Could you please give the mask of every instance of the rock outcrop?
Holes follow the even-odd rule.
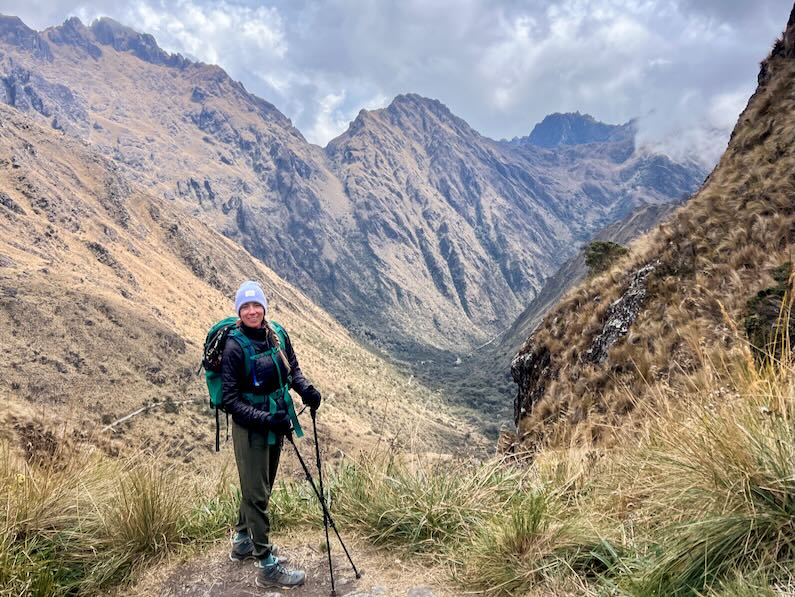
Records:
[[[622,295],[611,304],[607,311],[602,329],[596,336],[588,349],[584,354],[585,359],[596,364],[602,364],[607,359],[610,348],[626,335],[637,317],[647,296],[647,278],[654,270],[658,263],[643,266],[633,275],[628,288]]]
[[[26,26],[18,17],[12,16],[0,15],[0,41],[27,54],[31,55],[37,59],[51,62],[54,58],[49,45],[39,33]]]
[[[548,385],[556,376],[557,370],[552,364],[550,351],[543,345],[535,350],[531,349],[516,355],[511,364],[511,374],[518,387],[518,394],[522,398],[514,401],[514,421],[517,425],[521,419],[531,413],[535,404],[543,397]],[[529,342],[532,346],[532,338]]]
[[[140,59],[153,64],[184,68],[192,63],[180,54],[170,54],[161,49],[152,35],[148,34],[141,34],[107,17],[96,20],[89,29],[93,35],[100,44],[107,45],[120,52],[130,52]],[[78,19],[72,18],[63,25],[55,30],[61,33],[65,28],[74,31],[80,30],[81,35],[70,36],[70,39],[77,41],[79,46],[97,48],[85,40],[87,32]],[[94,57],[94,53],[88,52]]]

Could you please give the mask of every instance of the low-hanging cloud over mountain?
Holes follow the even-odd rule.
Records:
[[[41,30],[74,15],[87,22],[106,14],[138,30],[153,34],[163,48],[206,62],[220,64],[252,91],[276,104],[312,142],[323,144],[343,131],[361,108],[380,108],[398,93],[413,92],[440,99],[484,134],[496,138],[527,134],[534,123],[550,112],[582,111],[608,122],[623,122],[638,116],[641,143],[676,154],[695,150],[706,163],[715,159],[724,148],[729,130],[754,87],[759,58],[772,44],[791,7],[791,0],[640,2],[633,0],[567,0],[555,3],[472,0],[357,2],[350,0],[273,0],[269,2],[178,0],[134,0],[130,2],[55,0],[5,1],[2,12],[18,15],[28,24]]]

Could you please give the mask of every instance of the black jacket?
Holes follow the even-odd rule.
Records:
[[[252,393],[260,395],[270,394],[279,388],[279,376],[271,358],[263,357],[255,361],[257,378],[260,384],[256,389],[253,384],[253,375],[246,376],[245,357],[243,349],[235,339],[229,337],[225,344],[221,366],[222,386],[222,408],[232,417],[234,422],[246,428],[259,431],[267,431],[267,409],[267,404],[253,406],[242,397],[243,393]],[[289,387],[303,396],[310,384],[301,371],[289,338],[285,331],[285,344],[282,348],[290,364],[292,380]],[[261,353],[272,347],[265,329],[253,329],[241,324],[240,329],[251,341],[255,353]],[[288,374],[280,356],[276,355],[276,361],[280,369],[283,381],[286,382]]]

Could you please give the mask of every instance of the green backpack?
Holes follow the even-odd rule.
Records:
[[[280,401],[286,407],[296,436],[304,437],[289,391],[292,378],[289,374],[286,380],[281,379],[281,369],[276,359],[279,353],[286,344],[286,334],[283,328],[273,320],[269,323],[279,338],[279,345],[261,353],[255,353],[254,348],[249,338],[238,329],[238,317],[228,317],[212,325],[208,332],[205,340],[202,364],[199,370],[205,368],[205,378],[208,388],[210,408],[215,411],[216,427],[216,451],[220,451],[220,427],[219,412],[222,408],[222,391],[221,364],[224,348],[228,338],[232,338],[239,343],[245,355],[246,377],[253,377],[253,386],[258,387],[260,383],[256,376],[256,369],[253,362],[261,358],[271,358],[279,375],[279,388],[270,394],[262,395],[244,392],[243,397],[251,405],[261,405],[268,401],[268,412],[273,413],[280,409]],[[268,443],[272,445],[277,443],[277,435],[268,431]]]

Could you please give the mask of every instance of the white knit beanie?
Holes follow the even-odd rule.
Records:
[[[262,305],[267,314],[268,303],[263,290],[257,282],[251,281],[249,280],[242,283],[235,295],[235,310],[238,315],[242,306],[247,303],[252,302]]]

